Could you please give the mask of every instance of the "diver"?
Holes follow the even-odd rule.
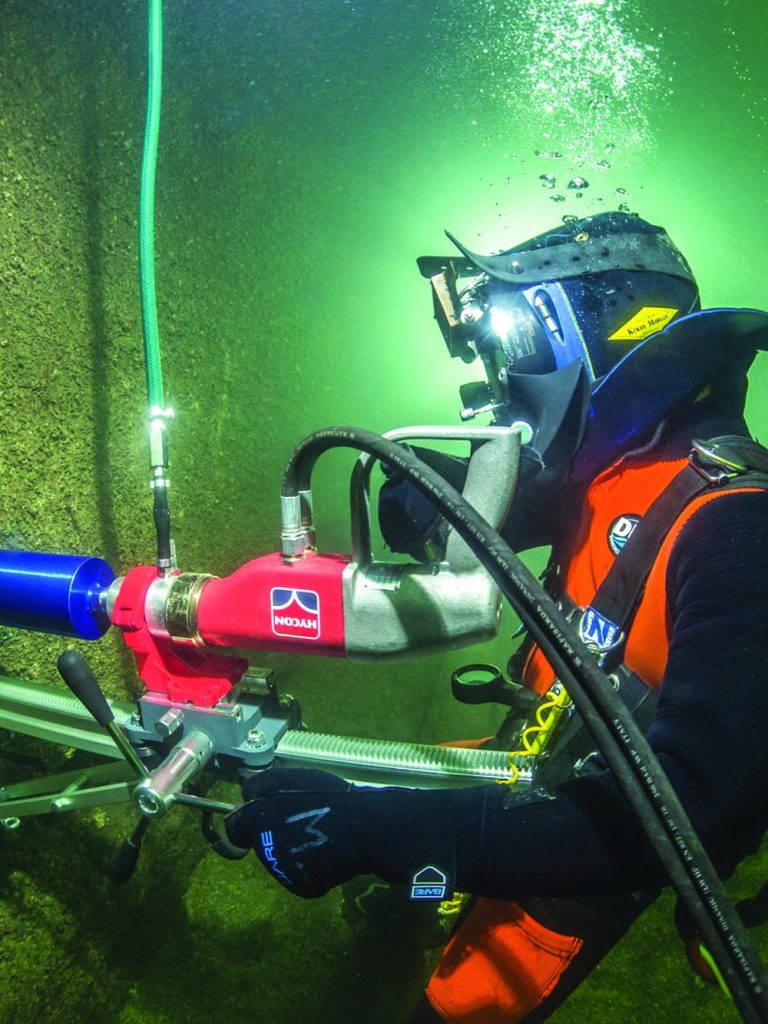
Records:
[[[694,274],[665,231],[633,215],[611,212],[573,221],[493,256],[478,256],[454,240],[462,256],[421,258],[420,270],[431,281],[435,315],[452,356],[483,362],[487,380],[462,389],[466,418],[487,410],[499,425],[525,419],[535,433],[523,450],[518,492],[501,533],[517,553],[544,544],[552,549],[543,585],[561,603],[641,724],[718,871],[726,877],[759,843],[768,825],[768,753],[763,724],[768,718],[768,453],[751,438],[744,419],[748,370],[757,350],[768,348],[768,312],[701,308]],[[232,842],[252,848],[279,884],[309,899],[368,872],[407,892],[414,902],[471,893],[411,1022],[536,1024],[547,1019],[622,936],[667,882],[660,863],[577,716],[571,716],[535,768],[529,788],[491,784],[450,791],[358,787],[319,771],[272,770],[245,782],[245,804],[226,821]],[[379,498],[382,532],[390,547],[424,559],[439,558],[447,528],[433,506],[407,482],[391,472]],[[509,673],[542,702],[558,691],[554,673],[538,648],[525,640],[510,660]],[[513,706],[491,744],[518,753],[525,722]]]

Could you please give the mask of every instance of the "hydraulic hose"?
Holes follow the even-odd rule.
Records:
[[[668,875],[669,880],[685,904],[723,976],[744,1022],[768,1022],[768,995],[765,974],[744,927],[660,763],[603,672],[556,605],[506,543],[450,484],[406,449],[371,432],[353,427],[333,427],[310,435],[295,450],[284,474],[283,497],[291,497],[309,489],[313,464],[325,450],[344,446],[369,453],[405,475],[421,493],[430,498],[483,564],[515,610],[570,695]]]
[[[147,380],[148,404],[162,409],[164,405],[155,283],[154,234],[154,198],[161,101],[162,73],[162,0],[148,0],[148,84],[147,107],[141,170],[139,213],[139,263],[142,324]]]

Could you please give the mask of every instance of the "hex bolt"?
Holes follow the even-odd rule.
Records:
[[[184,719],[183,712],[177,708],[169,708],[155,724],[155,731],[163,738],[167,739],[177,731],[183,723]]]
[[[266,741],[264,733],[258,729],[251,729],[248,733],[245,740],[245,745],[251,748],[258,748],[266,745]]]

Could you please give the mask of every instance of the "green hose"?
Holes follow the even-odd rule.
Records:
[[[161,367],[155,286],[154,253],[154,195],[161,101],[162,69],[162,0],[149,0],[148,51],[148,86],[147,109],[141,172],[139,219],[139,258],[142,325],[146,365],[148,401],[151,415],[153,407],[164,409],[164,398]]]
[[[150,462],[152,472],[153,514],[157,536],[157,570],[162,576],[172,572],[175,567],[168,496],[168,452],[166,422],[173,412],[165,408],[161,368],[154,267],[154,194],[161,102],[162,68],[162,0],[148,0],[148,98],[141,175],[139,221],[139,252],[140,290],[148,401]]]

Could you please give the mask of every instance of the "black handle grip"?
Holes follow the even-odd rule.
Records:
[[[136,867],[141,849],[141,841],[150,822],[149,818],[143,817],[139,821],[134,831],[121,845],[115,853],[108,866],[107,873],[111,880],[118,883],[124,883],[130,880]]]
[[[57,668],[63,680],[75,695],[92,715],[99,725],[105,727],[113,720],[114,716],[98,683],[83,655],[77,651],[71,649],[62,653],[57,660]]]
[[[241,860],[250,852],[250,848],[244,849],[236,846],[225,836],[220,836],[213,824],[213,812],[205,811],[202,817],[202,831],[212,850],[220,856],[228,860]]]
[[[140,844],[132,842],[130,838],[124,841],[118,849],[109,864],[107,870],[108,877],[113,881],[119,883],[124,883],[130,880],[136,867],[140,851]]]

